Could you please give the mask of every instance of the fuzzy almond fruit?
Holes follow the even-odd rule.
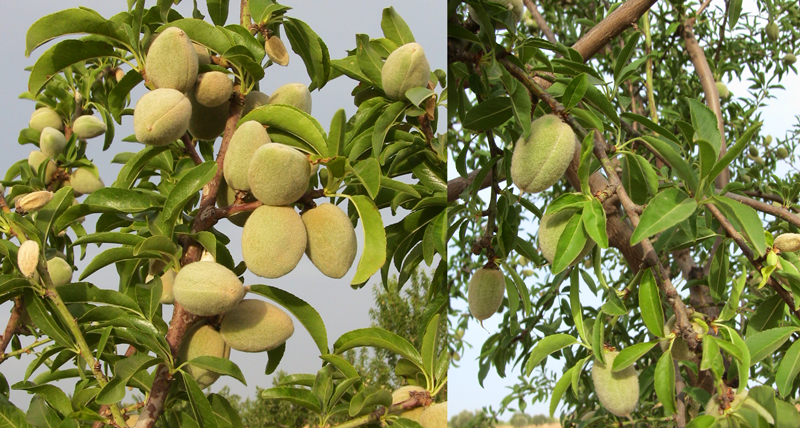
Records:
[[[39,258],[40,250],[39,244],[35,241],[31,240],[27,240],[20,245],[17,256],[17,263],[21,273],[25,276],[30,278],[33,277],[37,267]]]
[[[291,83],[283,85],[274,91],[269,97],[268,104],[286,104],[297,108],[311,115],[312,107],[312,100],[310,92],[306,85],[299,83]]]
[[[304,194],[308,187],[311,165],[306,155],[292,147],[277,143],[263,144],[254,152],[250,161],[247,174],[248,181],[252,194],[260,201],[266,205],[275,206],[284,206],[294,203]],[[235,188],[234,184],[230,183]]]
[[[619,352],[603,350],[604,354],[605,364],[595,358],[591,374],[595,392],[600,402],[606,410],[618,416],[629,416],[638,403],[639,391],[639,380],[633,365],[617,372],[612,371],[613,362]]]
[[[334,204],[324,203],[303,213],[302,217],[307,233],[307,243],[306,254],[315,266],[325,275],[332,278],[341,278],[348,272],[354,261],[357,250],[357,240],[354,228],[347,214],[340,208]]]
[[[233,93],[233,82],[225,73],[218,71],[212,71],[198,75],[194,93],[195,100],[204,106],[209,107],[215,107],[228,101]]]
[[[270,137],[262,124],[256,121],[247,121],[240,125],[234,133],[229,143],[228,150],[225,156],[223,166],[223,174],[228,185],[233,189],[243,191],[250,191],[251,188],[248,177],[248,171],[252,160],[257,150],[264,145],[271,143]]]
[[[411,42],[399,47],[388,56],[381,71],[381,81],[384,91],[389,98],[393,100],[402,100],[406,98],[406,91],[412,88],[421,87],[426,87],[430,78],[430,66],[423,49],[418,43]]]
[[[447,402],[443,402],[434,404],[424,409],[420,416],[420,425],[424,428],[447,428],[447,419],[448,415],[447,408]]]
[[[201,104],[195,99],[194,92],[190,92],[187,97],[189,99],[191,107],[191,113],[188,125],[188,130],[195,139],[208,141],[214,140],[223,133],[227,122],[229,110],[229,103],[223,103],[214,107],[207,107]]]
[[[202,356],[209,356],[228,359],[230,355],[230,348],[225,342],[221,334],[211,326],[200,321],[189,329],[183,337],[181,347],[179,353],[178,358],[181,363],[189,361]],[[221,375],[210,370],[191,365],[186,365],[185,369],[197,382],[201,389],[205,389],[216,381]]]
[[[44,180],[44,184],[47,185],[51,183],[53,174],[55,174],[57,170],[57,166],[55,162],[48,156],[39,150],[30,152],[28,159],[28,164],[35,174],[37,173],[40,166],[42,162],[47,162],[46,167]]]
[[[80,167],[71,173],[70,178],[70,184],[75,192],[82,194],[90,194],[104,187],[104,184],[101,178],[96,175],[94,171],[86,167]]]
[[[563,176],[573,158],[576,148],[575,134],[570,126],[562,121],[558,116],[548,114],[537,119],[531,123],[531,134],[526,140],[523,136],[515,143],[511,164],[511,177],[514,184],[522,191],[530,193],[535,193],[543,191],[549,188]]]
[[[782,252],[795,252],[800,251],[800,234],[790,233],[784,233],[775,238],[773,246]]]
[[[135,107],[133,120],[135,136],[139,142],[147,145],[158,146],[166,145],[181,138],[188,128],[190,119],[192,115],[192,105],[189,99],[177,90],[164,88],[151,91],[141,97]]]
[[[94,116],[88,115],[82,115],[74,121],[72,129],[77,138],[83,140],[91,139],[104,134],[107,130],[107,127],[103,120]]]
[[[301,218],[292,207],[263,205],[252,212],[244,225],[241,238],[243,259],[249,270],[258,276],[266,278],[279,278],[289,273],[297,266],[305,251],[307,243],[307,237],[305,227]]]
[[[426,389],[422,387],[413,385],[405,385],[392,392],[392,404],[398,404],[411,398],[411,393],[425,393]],[[412,420],[419,423],[422,412],[426,409],[421,406],[403,412],[398,416]]]
[[[29,127],[40,132],[45,128],[48,127],[54,128],[60,131],[64,131],[64,124],[60,115],[54,110],[48,107],[42,107],[34,111],[29,122]]]
[[[60,131],[51,127],[45,127],[40,134],[39,146],[41,151],[50,158],[56,158],[63,152],[67,144],[67,140],[64,134]]]
[[[175,27],[170,27],[159,33],[150,46],[146,58],[146,76],[158,88],[170,88],[185,93],[192,89],[196,82],[198,71],[198,55],[192,42],[182,29]]]
[[[566,209],[553,214],[546,213],[541,219],[538,234],[538,246],[545,258],[552,264],[556,253],[558,242],[572,216],[575,214],[576,210],[572,210]],[[584,249],[572,264],[582,259],[591,251],[595,244],[591,239],[587,239]]]
[[[287,341],[295,331],[291,318],[277,306],[261,300],[247,299],[241,301],[235,308],[224,315],[220,328],[220,332],[228,345],[233,349],[244,352],[261,352],[273,350]]]
[[[244,297],[245,290],[236,274],[224,266],[212,261],[199,261],[187,265],[180,269],[175,278],[173,289],[174,299],[190,313],[200,316],[209,316],[222,314],[234,308]]]
[[[481,321],[487,319],[496,313],[502,303],[505,291],[505,276],[497,269],[492,269],[483,267],[476,270],[470,280],[468,288],[468,300],[470,312],[472,316]]]

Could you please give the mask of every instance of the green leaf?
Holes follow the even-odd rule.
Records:
[[[575,327],[584,343],[585,344],[591,343],[588,336],[584,322],[582,305],[580,299],[580,280],[578,274],[578,269],[573,269],[570,275],[570,293],[569,298],[571,314]]]
[[[310,304],[288,292],[272,286],[256,284],[251,286],[250,291],[263,296],[269,299],[283,307],[295,316],[307,330],[322,354],[328,354],[328,343],[327,332],[323,321],[320,315]]]
[[[243,374],[237,365],[228,359],[211,356],[200,356],[188,361],[187,364],[221,374],[230,376],[240,381],[243,385],[247,385]]]
[[[72,406],[69,398],[62,389],[53,385],[46,384],[38,385],[32,382],[24,382],[24,381],[13,385],[11,389],[18,390],[23,390],[29,393],[38,395],[63,416],[69,416],[72,412]],[[2,424],[2,419],[0,419],[0,426],[6,426]]]
[[[602,248],[608,248],[609,244],[606,228],[606,217],[604,208],[598,199],[593,197],[586,202],[582,211],[582,219],[584,227],[590,238]]]
[[[583,250],[586,244],[588,237],[582,223],[582,219],[580,214],[576,212],[568,222],[559,238],[555,256],[553,261],[552,270],[554,274],[559,273],[569,266],[576,260]]]
[[[589,85],[588,82],[588,75],[585,73],[581,73],[572,79],[572,80],[566,88],[562,97],[562,103],[566,109],[570,109],[580,103]]]
[[[318,414],[321,412],[318,399],[316,397],[309,389],[289,387],[287,386],[278,386],[261,391],[260,398],[264,400],[276,399],[298,405]]]
[[[244,117],[238,122],[237,127],[246,121],[254,120],[270,127],[279,129],[299,139],[309,145],[304,151],[309,151],[313,154],[317,154],[323,157],[328,157],[327,142],[327,138],[324,131],[318,122],[311,116],[307,113],[292,106],[281,104],[269,104],[253,110]]]
[[[697,210],[697,202],[678,188],[669,188],[656,195],[647,205],[642,214],[638,225],[632,234],[629,244],[634,245],[672,226],[676,225],[690,217]]]
[[[751,141],[752,137],[760,128],[762,124],[761,122],[757,122],[749,128],[739,137],[734,145],[728,148],[727,152],[720,158],[711,170],[707,179],[710,183],[735,159],[745,150]]]
[[[634,53],[638,41],[641,34],[637,31],[632,33],[628,38],[624,46],[616,60],[614,70],[614,77],[615,81],[618,85],[622,82],[619,80],[623,69]]]
[[[211,394],[207,397],[209,401],[218,424],[221,428],[244,428],[244,426],[240,415],[233,407],[226,398],[218,394]]]
[[[307,72],[312,82],[308,89],[322,88],[326,84],[330,71],[330,60],[327,47],[321,38],[303,21],[293,18],[284,18],[283,23],[283,27],[291,44],[292,50],[302,58],[306,67]]]
[[[539,340],[531,352],[525,367],[525,375],[529,377],[536,366],[537,366],[552,353],[564,348],[572,345],[578,342],[576,338],[567,334],[551,334],[553,335],[548,335]]]
[[[791,391],[794,380],[800,370],[800,341],[795,341],[786,352],[778,368],[776,375],[776,383],[779,391],[782,396],[787,397]]]
[[[594,140],[594,131],[590,131],[584,138],[581,144],[580,160],[578,170],[578,175],[580,182],[580,191],[591,198],[592,192],[589,183],[589,177],[591,172],[592,162],[594,158],[593,154]]]
[[[160,253],[141,253],[135,256],[133,247],[119,247],[117,248],[110,248],[97,255],[86,267],[79,278],[79,280],[82,280],[98,270],[110,264],[126,260],[139,259],[160,258]]]
[[[408,89],[405,93],[405,95],[412,104],[416,106],[424,109],[424,106],[420,106],[423,102],[435,96],[436,92],[426,87],[416,87]]]
[[[25,413],[10,402],[8,400],[5,396],[0,395],[0,426],[7,428],[29,428],[31,427],[25,418]]]
[[[610,119],[619,127],[620,121],[615,108],[608,99],[604,93],[592,85],[588,85],[584,98],[592,107],[594,107]]]
[[[550,417],[553,417],[555,411],[564,394],[570,385],[572,379],[572,375],[575,370],[575,366],[565,372],[554,387],[552,393],[549,409],[550,413]]]
[[[716,423],[716,417],[709,415],[700,415],[689,422],[686,426],[686,428],[709,428]]]
[[[622,174],[621,178],[623,186],[634,203],[641,205],[645,204],[650,196],[655,196],[658,192],[658,188],[659,178],[651,164],[644,157],[634,154],[626,153],[621,160],[622,170]]]
[[[72,338],[61,326],[53,315],[48,310],[44,301],[32,290],[26,288],[24,292],[25,300],[25,306],[34,324],[44,333],[49,337],[54,340],[57,345],[65,347],[71,347],[73,342]]]
[[[134,235],[129,233],[117,232],[100,232],[98,233],[88,234],[77,239],[72,242],[73,247],[85,244],[94,243],[110,243],[134,246],[146,239],[138,235]]]
[[[612,371],[617,372],[625,369],[633,364],[643,356],[649,352],[652,348],[658,344],[658,341],[652,341],[650,342],[639,343],[622,349],[613,361]]]
[[[714,360],[719,356],[720,351],[717,340],[713,336],[709,335],[705,335],[702,340],[703,344],[703,348],[702,357],[700,368],[702,370],[707,370],[712,368],[714,364]]]
[[[189,407],[194,415],[195,420],[200,422],[201,428],[218,428],[212,407],[207,398],[198,384],[192,376],[182,372],[181,377],[185,386],[189,400]]]
[[[105,187],[96,191],[91,194],[83,201],[82,205],[88,206],[89,212],[111,212],[136,213],[161,207],[161,203],[153,194],[138,190],[132,189],[122,189],[109,187]]]
[[[267,352],[268,356],[268,363],[265,369],[265,374],[268,375],[272,374],[277,368],[285,352],[285,342],[277,347]]]
[[[67,186],[56,191],[51,200],[43,207],[39,210],[36,219],[36,227],[47,237],[51,230],[54,223],[68,208],[72,206],[74,199],[73,191],[71,187]]]
[[[737,314],[739,306],[740,297],[746,281],[745,275],[741,275],[734,283],[728,300],[721,313],[717,319],[721,322],[727,321],[733,318]]]
[[[156,32],[161,32],[165,29],[171,27],[177,27],[184,31],[191,40],[204,46],[219,54],[222,54],[232,47],[232,42],[222,29],[200,19],[187,18],[173,21],[158,28]]]
[[[95,401],[99,404],[104,404],[108,405],[113,404],[123,399],[126,393],[126,387],[130,379],[139,371],[144,370],[157,364],[161,361],[159,358],[149,356],[145,353],[136,353],[131,356],[124,358],[116,362],[115,366],[115,376],[101,390],[96,397]]]
[[[40,56],[32,68],[28,83],[28,90],[33,94],[38,95],[47,83],[56,75],[64,69],[72,65],[84,61],[104,57],[120,57],[120,55],[109,43],[97,41],[65,40],[55,45]]]
[[[439,329],[439,321],[440,315],[436,314],[428,324],[423,337],[421,349],[421,354],[424,370],[430,375],[434,373],[437,360],[436,348],[439,337],[438,333]]]
[[[373,157],[377,159],[380,155],[386,136],[391,128],[396,125],[398,120],[405,111],[408,105],[405,101],[398,101],[388,106],[376,121],[372,135],[372,141]]]
[[[688,185],[689,189],[694,192],[697,188],[697,179],[694,172],[684,158],[679,154],[675,152],[669,144],[656,137],[646,135],[642,137],[647,143],[650,146],[668,162],[673,172]]]
[[[129,189],[143,170],[151,160],[163,152],[169,150],[169,146],[148,146],[138,152],[125,163],[119,173],[116,182],[110,187],[122,189]],[[121,84],[120,82],[115,88]]]
[[[381,82],[382,82],[381,71],[383,64],[383,62],[379,54],[370,46],[369,36],[365,34],[357,34],[356,37],[357,47],[356,52],[356,56],[360,70],[369,78],[371,84],[379,89],[383,89]]]
[[[399,46],[416,41],[415,40],[413,34],[407,24],[394,9],[394,7],[384,8],[382,13],[381,26],[384,36]]]
[[[424,367],[421,356],[411,343],[402,337],[394,333],[381,328],[371,327],[351,331],[341,335],[334,344],[334,354],[341,354],[350,349],[367,346],[376,347],[390,351],[409,360],[424,370]]]
[[[382,268],[386,260],[386,234],[380,213],[372,199],[362,195],[344,195],[352,202],[359,214],[364,235],[364,248],[358,264],[356,273],[351,282],[353,285],[365,283],[375,273]]]
[[[207,9],[210,16],[214,24],[218,26],[224,26],[228,16],[229,8],[229,0],[207,0]]]
[[[659,290],[651,268],[649,268],[644,271],[639,287],[639,305],[644,323],[649,331],[657,337],[665,337],[663,309],[661,303],[661,298]]]
[[[53,409],[48,406],[42,397],[38,396],[34,396],[29,406],[26,416],[26,420],[36,427],[39,428],[54,428],[59,427],[62,421]]]
[[[57,288],[57,292],[65,304],[103,304],[116,307],[137,314],[141,314],[139,305],[129,296],[118,291],[114,290],[103,289],[86,282],[74,282]]]
[[[217,165],[216,161],[208,161],[194,167],[184,175],[172,189],[169,193],[165,202],[161,219],[162,223],[161,232],[165,237],[171,237],[175,226],[175,223],[188,202],[194,198],[197,194],[207,183],[213,179],[217,172]]]
[[[749,336],[745,341],[751,356],[750,364],[753,365],[772,354],[779,349],[794,332],[798,331],[798,327],[780,327],[763,331]]]
[[[731,32],[735,27],[737,23],[742,10],[742,0],[731,0],[731,1],[728,7],[728,25]]]
[[[43,17],[36,21],[28,30],[26,34],[26,45],[25,56],[29,57],[33,50],[45,43],[60,36],[81,33],[107,37],[122,44],[127,45],[129,41],[125,31],[116,23],[105,19],[93,10],[84,8],[73,8],[60,11]]]
[[[464,128],[474,131],[481,132],[492,129],[501,125],[510,119],[513,115],[513,106],[510,98],[506,97],[496,97],[487,100],[478,104],[468,111],[462,124]]]
[[[663,405],[665,413],[669,415],[676,413],[675,394],[675,369],[671,352],[665,352],[659,359],[656,366],[654,377],[654,388],[659,402]]]
[[[703,103],[694,99],[688,99],[691,117],[693,126],[697,135],[700,139],[708,141],[713,147],[716,159],[720,150],[721,142],[721,138],[719,129],[717,125],[717,118],[714,112]]]
[[[713,199],[717,207],[733,225],[743,232],[749,243],[755,252],[760,256],[764,256],[767,248],[763,225],[756,211],[752,208],[732,199],[722,196],[714,196]]]
[[[675,136],[672,132],[650,120],[649,118],[634,113],[626,112],[621,114],[621,117],[629,119],[639,123],[646,127],[655,133],[665,137],[677,144],[681,144],[676,135]]]
[[[715,301],[721,301],[727,286],[730,261],[728,257],[728,245],[724,242],[718,247],[716,252],[713,257],[710,272],[710,276],[708,277],[710,294]]]
[[[345,144],[345,137],[347,116],[344,109],[339,109],[334,115],[331,121],[327,150],[328,156],[333,156],[342,155]]]

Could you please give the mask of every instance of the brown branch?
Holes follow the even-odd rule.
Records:
[[[546,37],[548,41],[554,44],[558,42],[552,30],[547,23],[532,0],[524,0],[524,4],[530,12],[532,17]]]
[[[217,172],[212,180],[204,186],[199,208],[191,230],[195,233],[206,230],[215,224],[217,220],[214,216],[216,197],[223,174],[224,158],[242,112],[243,99],[238,83],[234,89],[235,95],[230,103],[229,113],[216,161],[218,166]],[[166,365],[160,364],[157,368],[151,391],[137,421],[136,428],[152,428],[161,414],[173,379]],[[186,311],[181,305],[176,302],[166,337],[172,356],[177,360],[182,338],[191,325],[197,321],[198,317]],[[198,261],[202,254],[202,246],[198,243],[191,240],[184,246],[184,254],[181,261],[182,266]]]
[[[779,207],[752,199],[738,194],[728,192],[724,196],[738,201],[757,210],[782,219],[800,228],[800,217],[782,206]]]
[[[182,143],[183,141],[184,147],[183,152],[187,154],[194,161],[195,165],[199,165],[204,162],[203,158],[200,156],[196,150],[194,143],[188,133],[185,133],[181,138]]]
[[[768,194],[763,192],[759,190],[755,190],[751,191],[743,191],[742,193],[752,197],[757,197],[779,203],[783,205],[787,205],[787,203],[781,196],[772,194]],[[800,213],[799,209],[793,206],[789,206],[788,209],[790,209],[796,213]]]
[[[8,322],[3,334],[1,343],[0,344],[0,356],[4,353],[17,329],[19,319],[24,306],[22,296],[19,296],[14,299],[14,305]],[[0,359],[0,363],[4,360]]]
[[[720,39],[718,43],[714,58],[714,62],[718,62],[720,57],[722,46],[724,43],[726,34],[725,29],[727,23],[730,4],[730,0],[725,0],[725,9],[722,22],[719,27]]]
[[[628,0],[610,14],[591,29],[582,37],[572,47],[578,51],[586,61],[593,56],[609,42],[635,23],[652,5],[656,3],[656,0]]]

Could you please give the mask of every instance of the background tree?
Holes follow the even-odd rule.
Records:
[[[741,1],[725,1],[723,7],[668,1],[634,0],[613,4],[592,1],[524,2],[528,15],[524,21],[521,2],[454,1],[449,1],[451,101],[449,143],[458,177],[448,182],[452,241],[449,263],[452,299],[467,299],[467,286],[477,269],[502,269],[502,282],[483,281],[506,296],[494,306],[481,299],[490,314],[499,308],[504,321],[481,347],[479,363],[480,380],[493,368],[502,378],[519,369],[522,376],[499,410],[548,398],[552,414],[562,403],[561,420],[565,426],[605,426],[631,419],[665,426],[732,424],[796,426],[800,417],[792,404],[797,393],[796,378],[798,277],[796,247],[772,244],[775,237],[798,231],[796,154],[800,125],[776,139],[761,133],[761,110],[787,74],[794,73],[798,18],[797,2],[757,1],[758,16],[742,13]],[[521,195],[510,179],[527,165],[529,174],[551,175],[555,182]],[[603,372],[603,359],[608,368],[635,377],[638,392],[622,381],[593,380],[591,372]],[[729,95],[723,82],[733,77],[751,81],[748,93]],[[544,364],[550,354],[566,363],[552,383]],[[561,215],[561,228],[540,226],[544,215]],[[558,119],[549,126],[533,126],[530,121],[551,113]],[[556,136],[575,134],[575,150],[558,143]],[[556,157],[567,160],[563,168],[539,168]],[[546,147],[537,151],[525,142],[531,133]],[[468,318],[452,318],[455,328],[467,328]],[[537,247],[547,247],[549,261]],[[606,350],[622,351],[615,359]]]
[[[183,18],[167,1],[148,6],[141,0],[108,19],[87,8],[68,9],[39,19],[27,32],[26,53],[67,34],[82,36],[54,42],[33,65],[25,98],[37,102],[29,127],[20,131],[20,144],[36,144],[40,150],[10,166],[3,181],[8,197],[0,196],[2,215],[0,301],[16,302],[2,341],[2,361],[15,355],[34,354],[25,380],[10,387],[35,394],[26,415],[8,400],[8,384],[0,375],[0,414],[14,426],[102,425],[123,426],[242,426],[241,418],[222,395],[201,392],[221,374],[246,382],[243,372],[227,358],[238,326],[225,331],[246,292],[274,302],[267,313],[291,312],[317,344],[324,365],[318,374],[294,376],[292,385],[265,391],[272,399],[293,401],[313,411],[316,425],[346,419],[351,427],[398,417],[401,412],[422,406],[432,411],[431,400],[445,385],[449,354],[436,352],[439,315],[446,303],[443,263],[427,291],[426,346],[416,348],[395,333],[375,327],[348,332],[331,346],[320,313],[299,297],[273,286],[255,284],[244,287],[238,277],[247,269],[266,278],[278,277],[294,269],[285,256],[292,250],[301,258],[313,225],[310,216],[324,210],[313,201],[325,198],[342,206],[339,230],[361,223],[364,234],[357,244],[363,248],[351,286],[358,289],[380,270],[386,285],[391,260],[400,273],[397,291],[423,259],[429,267],[444,250],[444,151],[434,132],[441,95],[434,90],[446,86],[444,71],[431,71],[407,24],[391,7],[382,11],[383,37],[357,36],[357,45],[345,58],[331,59],[324,42],[307,24],[287,13],[291,8],[267,0],[242,1],[239,19],[227,26],[228,2],[208,2],[208,20],[195,9],[191,18]],[[390,392],[365,387],[357,370],[340,355],[363,346],[385,347],[404,357],[399,372],[424,391],[394,404]],[[342,75],[356,80],[360,111],[350,119],[339,109],[326,132],[310,113],[309,92]],[[271,142],[262,147],[288,159],[277,168],[266,167],[247,177],[250,191],[232,183],[225,160],[240,162],[269,157],[240,155],[233,135],[246,128],[263,133],[268,126]],[[135,134],[125,139],[146,144],[142,151],[119,154],[114,162],[125,163],[115,182],[106,187],[98,177],[86,140],[104,135],[104,150],[114,143],[114,127],[133,114]],[[284,64],[289,56],[281,35],[304,62],[311,83],[280,88],[270,96],[256,92],[269,67]],[[251,214],[244,230],[255,230],[251,245],[257,260],[236,263],[227,248],[230,239],[213,227],[220,220],[238,221]],[[98,287],[84,280],[105,266],[116,267],[120,285]],[[324,267],[345,251],[343,246],[308,255],[325,275],[342,276]],[[73,281],[74,264],[90,243],[106,247]],[[258,350],[268,350],[268,374],[277,369],[285,348],[285,336]],[[419,62],[413,83],[397,77],[397,58]],[[287,225],[264,219],[279,211],[299,225],[292,236],[275,238]],[[381,208],[416,217],[384,228]],[[127,385],[146,398],[141,402],[122,407]],[[281,329],[270,323],[268,333],[239,336],[248,345]],[[70,396],[51,383],[62,378],[76,381]],[[134,103],[129,93],[140,84],[151,90]],[[17,336],[33,332],[37,340],[22,348]],[[321,219],[316,233],[330,235],[332,224]],[[297,165],[299,174],[269,177],[270,171],[286,171]],[[162,306],[175,300],[171,320],[165,321]],[[31,380],[31,373],[44,364],[48,372]],[[281,256],[259,261],[267,249]],[[95,222],[87,233],[84,220]],[[295,207],[307,216],[301,221]]]

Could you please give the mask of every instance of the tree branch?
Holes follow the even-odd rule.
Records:
[[[554,44],[558,42],[552,30],[547,23],[532,0],[524,0],[524,4],[530,12],[532,17],[546,37],[548,41]]]
[[[204,161],[201,157],[196,150],[194,143],[191,138],[187,131],[181,138],[182,143],[183,141],[184,147],[183,151],[194,161],[195,165],[201,165]]]
[[[24,306],[22,296],[19,296],[14,299],[14,305],[8,322],[2,337],[2,343],[0,343],[0,354],[4,353],[16,331],[19,319]],[[4,361],[4,356],[0,361],[0,362]]]
[[[591,29],[572,46],[575,49],[581,54],[585,62],[593,56],[608,43],[614,38],[633,25],[643,14],[649,10],[652,5],[656,3],[656,0],[628,0],[610,14]]]

